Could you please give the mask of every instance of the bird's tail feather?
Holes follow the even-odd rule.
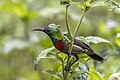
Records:
[[[103,61],[104,59],[102,57],[95,53],[91,53],[93,54],[87,54],[88,56],[95,60],[99,61]]]

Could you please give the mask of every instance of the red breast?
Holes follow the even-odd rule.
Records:
[[[64,48],[64,43],[60,40],[56,42],[54,46],[55,46],[55,48],[62,52],[63,52]]]

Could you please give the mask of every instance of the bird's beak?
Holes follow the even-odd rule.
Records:
[[[33,29],[33,31],[43,31],[44,33],[44,28],[36,28],[38,29]]]

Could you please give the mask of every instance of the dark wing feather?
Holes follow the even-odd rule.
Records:
[[[85,53],[84,49],[83,49],[79,46],[73,44],[72,49],[72,50],[71,54],[74,55]],[[68,54],[69,50],[69,45],[71,44],[64,44],[64,48],[63,52],[67,54]]]
[[[85,43],[77,39],[74,39],[74,43],[73,44],[77,45],[84,49],[87,49],[88,52],[93,52],[93,50]]]
[[[103,61],[104,59],[102,57],[95,53],[94,52],[87,44],[77,39],[75,39],[74,42],[74,44],[79,46],[84,49],[87,49],[87,55],[93,59],[99,61]]]

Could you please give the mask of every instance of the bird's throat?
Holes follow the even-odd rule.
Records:
[[[64,50],[64,44],[62,40],[59,40],[54,37],[51,37],[50,35],[51,41],[52,39],[53,44],[57,50],[60,50],[58,51],[63,52]]]

